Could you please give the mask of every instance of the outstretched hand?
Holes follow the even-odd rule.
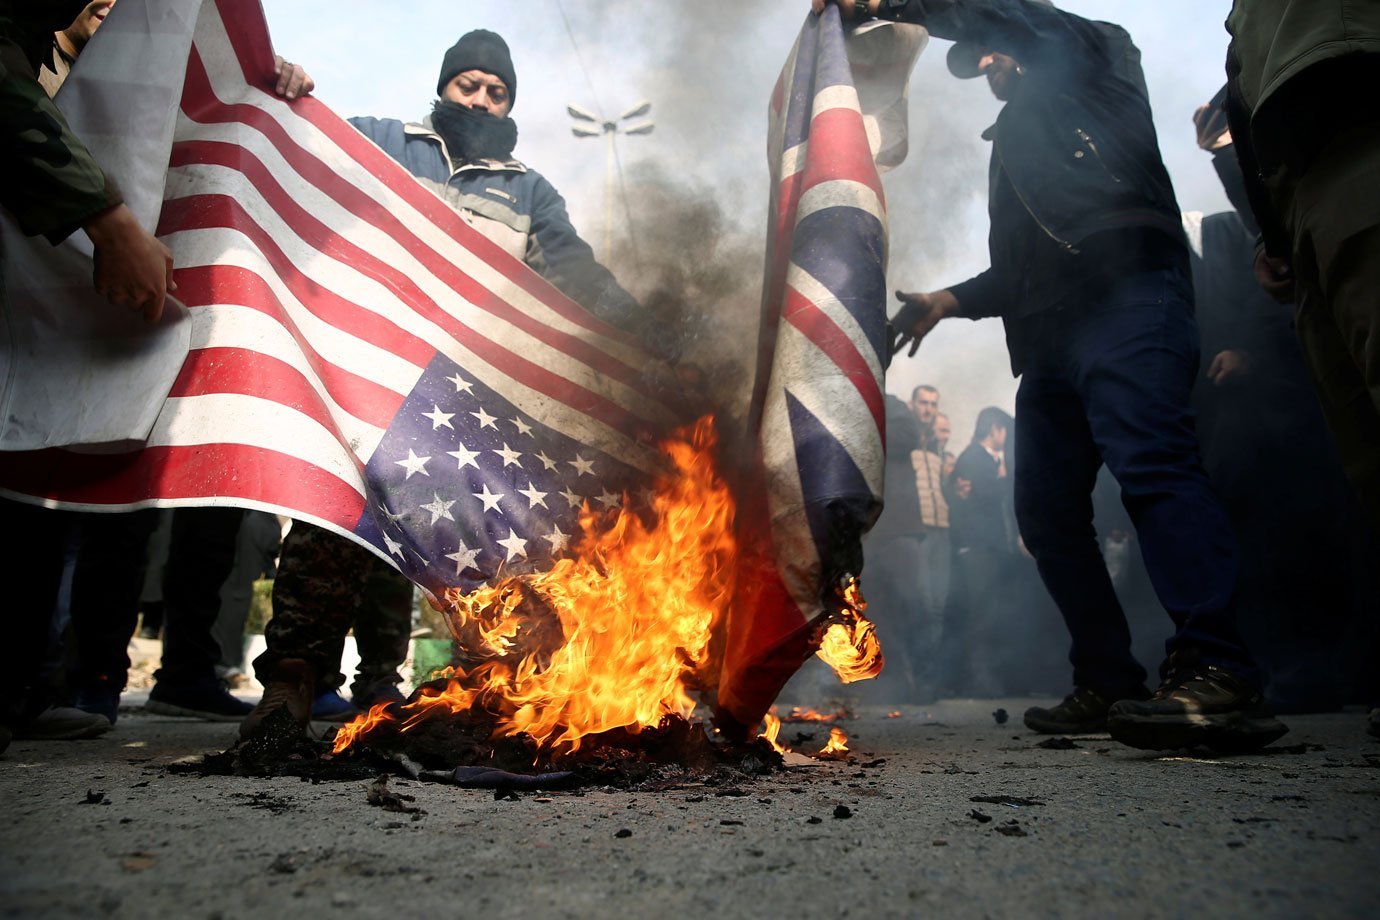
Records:
[[[908,357],[913,357],[925,336],[932,330],[939,320],[954,313],[958,307],[958,302],[947,289],[930,293],[910,293],[897,291],[896,296],[903,306],[891,320],[892,332],[890,352],[893,356],[909,345]]]

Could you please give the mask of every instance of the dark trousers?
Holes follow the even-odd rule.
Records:
[[[1015,507],[1021,534],[1071,634],[1074,683],[1114,696],[1142,684],[1146,673],[1130,652],[1130,632],[1095,539],[1091,494],[1099,468],[1105,462],[1120,486],[1122,500],[1137,531],[1144,561],[1157,597],[1177,625],[1167,644],[1167,652],[1188,651],[1258,684],[1256,669],[1242,643],[1235,624],[1236,544],[1226,516],[1202,469],[1189,398],[1199,364],[1199,343],[1188,278],[1181,270],[1139,272],[1109,285],[1097,303],[1075,305],[1031,320],[1031,356],[1017,394]]]
[[[52,703],[51,695],[38,682],[48,644],[49,628],[61,581],[64,562],[63,546],[74,518],[73,514],[0,498],[0,522],[12,538],[0,564],[7,596],[0,617],[5,637],[0,643],[0,723],[12,727],[35,715]]]
[[[165,621],[162,665],[155,676],[160,683],[175,686],[203,685],[216,682],[215,667],[220,658],[220,648],[213,631],[220,609],[220,591],[234,564],[243,509],[223,507],[178,508],[174,515],[169,550],[163,583]]]
[[[72,584],[71,613],[71,638],[75,647],[76,671],[70,679],[76,689],[96,683],[104,684],[119,692],[124,688],[130,663],[127,650],[137,619],[149,538],[157,523],[157,510],[150,509],[127,513],[88,513],[80,515],[80,543]]]
[[[1010,579],[1014,576],[1010,553],[1000,548],[985,546],[968,546],[959,548],[956,555],[955,577],[963,583],[965,604],[962,616],[946,624],[951,634],[948,647],[954,656],[955,677],[960,695],[989,698],[1005,693],[1008,659],[1017,651],[1010,646],[1008,624],[1013,615]]]

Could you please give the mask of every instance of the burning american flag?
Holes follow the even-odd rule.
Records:
[[[650,360],[627,335],[598,321],[496,245],[319,101],[273,96],[273,52],[257,0],[122,0],[83,57],[59,103],[175,257],[178,308],[154,331],[113,313],[71,279],[89,277],[89,244],[79,237],[52,253],[6,229],[11,318],[3,345],[0,482],[6,494],[59,506],[102,510],[220,504],[264,509],[311,522],[367,545],[433,593],[451,599],[455,632],[502,658],[520,626],[491,612],[515,588],[568,602],[562,630],[570,637],[597,597],[658,608],[657,597],[629,597],[616,586],[656,582],[619,565],[634,552],[608,542],[655,533],[652,566],[697,574],[693,583],[666,578],[663,590],[691,598],[698,620],[666,632],[667,677],[647,681],[659,699],[601,721],[636,725],[690,705],[686,686],[716,692],[721,715],[754,726],[781,686],[825,637],[821,617],[858,610],[859,537],[877,511],[881,472],[885,219],[873,153],[885,134],[859,112],[836,8],[808,20],[773,99],[773,214],[757,378],[750,420],[760,452],[758,483],[725,508],[722,482],[703,469],[714,440],[703,424],[655,446],[646,433],[669,434],[677,418],[647,384]],[[868,623],[849,618],[833,641],[840,664],[876,651]],[[134,63],[167,59],[180,58],[170,84],[144,85]],[[549,580],[584,560],[585,595]],[[638,609],[627,626],[631,636],[656,627],[659,609]],[[890,69],[904,80],[924,38],[911,36],[908,61]],[[614,638],[599,656],[630,654]],[[540,695],[513,708],[546,706]]]

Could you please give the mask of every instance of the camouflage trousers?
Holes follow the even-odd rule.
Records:
[[[412,621],[413,584],[390,565],[355,543],[310,524],[295,520],[282,546],[272,597],[272,616],[265,627],[266,651],[254,661],[255,672],[262,683],[272,679],[279,660],[301,657],[313,667],[318,692],[340,687],[344,682],[339,663],[347,633],[353,628],[361,662],[351,689],[353,696],[366,696],[385,684],[398,684],[402,680],[397,670],[406,657]]]

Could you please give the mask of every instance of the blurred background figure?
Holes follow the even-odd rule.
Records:
[[[1011,651],[1000,627],[1009,612],[1013,546],[1007,519],[1010,489],[1006,457],[1007,440],[1015,422],[1011,415],[996,407],[987,407],[979,412],[971,442],[957,458],[948,491],[955,565],[954,576],[961,586],[963,606],[956,617],[945,621],[946,647],[965,695],[998,696],[1003,692],[1002,663]]]

